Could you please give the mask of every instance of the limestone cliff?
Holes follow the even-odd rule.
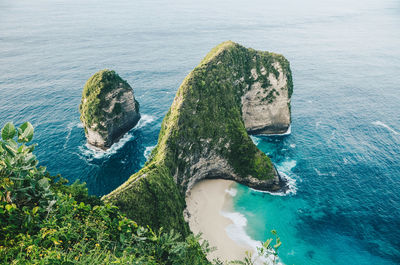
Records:
[[[79,108],[81,115],[81,120],[84,126],[87,142],[92,145],[104,149],[109,148],[113,143],[117,141],[128,131],[136,125],[140,118],[139,109],[139,105],[134,96],[133,91],[129,84],[113,71],[107,70],[101,70],[93,75],[86,83],[83,90],[81,103]]]
[[[255,146],[247,133],[277,133],[285,131],[290,124],[290,97],[292,93],[292,79],[288,61],[280,55],[245,48],[235,43],[228,41],[216,46],[185,79],[179,88],[171,107],[163,120],[157,146],[143,169],[130,177],[123,185],[103,198],[117,205],[138,223],[148,224],[154,227],[174,228],[181,231],[186,231],[187,227],[183,219],[184,195],[197,181],[207,178],[219,178],[230,179],[261,190],[276,191],[286,186],[268,157]]]
[[[242,107],[242,115],[247,131],[251,134],[281,134],[286,132],[289,128],[291,120],[290,111],[290,99],[292,91],[290,69],[283,69],[281,61],[277,60],[270,65],[270,73],[266,69],[262,62],[260,67],[251,69],[251,75],[252,81],[241,99]]]

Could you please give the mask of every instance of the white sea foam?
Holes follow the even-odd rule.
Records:
[[[255,192],[263,193],[267,193],[271,195],[280,196],[295,195],[297,192],[296,180],[294,177],[290,177],[286,174],[280,171],[279,172],[280,176],[286,181],[287,185],[287,189],[284,191],[272,192],[268,191],[264,191],[251,188],[250,189]]]
[[[155,116],[150,115],[146,114],[143,114],[142,113],[141,118],[135,128],[135,129],[139,129],[144,127],[148,124],[154,121],[155,120]]]
[[[233,188],[228,188],[230,189],[226,189],[225,192],[229,194],[230,196],[235,197],[237,194],[237,189]]]
[[[278,171],[281,176],[282,177],[287,181],[288,189],[286,192],[276,193],[273,194],[283,196],[291,194],[293,195],[297,193],[297,188],[296,184],[297,178],[296,180],[295,176],[292,171],[296,166],[297,165],[297,161],[293,159],[289,160],[287,160],[276,165]]]
[[[396,131],[386,124],[380,121],[379,121],[372,122],[373,125],[380,126],[385,128],[391,132],[396,135],[399,135],[400,133]]]
[[[290,148],[295,148],[296,146],[296,144],[290,144]]]
[[[297,165],[297,161],[295,160],[287,160],[283,162],[282,161],[279,165],[278,163],[277,166],[278,170],[283,172],[287,174],[290,174],[291,170]]]
[[[220,214],[225,217],[231,220],[232,224],[228,225],[225,230],[229,238],[238,244],[238,245],[247,246],[253,250],[254,264],[256,265],[273,264],[273,254],[268,257],[261,257],[257,255],[258,251],[257,250],[258,247],[261,247],[262,243],[251,238],[246,232],[247,221],[246,217],[242,214],[237,212],[231,212],[221,211]],[[278,262],[277,264],[281,265],[283,264]]]
[[[290,124],[286,132],[279,134],[258,134],[261,136],[283,136],[290,135],[291,133],[291,126]]]
[[[290,124],[286,132],[282,134],[275,134],[278,135],[290,135],[291,133],[291,127],[292,127]]]
[[[117,142],[112,145],[109,149],[105,150],[98,148],[87,143],[83,146],[80,146],[79,149],[84,156],[89,160],[107,158],[116,153],[120,149],[128,142],[132,140],[134,137],[131,132],[128,132]]]
[[[132,131],[139,129],[144,127],[155,120],[155,116],[145,114],[141,114],[141,118],[136,126],[130,131],[124,134],[122,138],[117,142],[112,145],[109,149],[105,150],[98,148],[87,143],[84,145],[79,147],[80,152],[89,160],[107,158],[116,153],[120,149],[128,142],[134,138]],[[79,122],[78,127],[80,123]],[[146,152],[147,148],[145,151]]]
[[[261,139],[257,137],[251,135],[250,138],[251,138],[253,142],[256,146],[260,143]]]
[[[144,155],[146,159],[147,160],[148,160],[152,151],[156,146],[156,145],[152,146],[149,146],[145,148]]]
[[[297,193],[297,187],[296,185],[297,179],[293,173],[292,170],[297,164],[297,160],[287,160],[276,165],[277,169],[280,175],[287,183],[287,189],[284,193],[283,191],[277,192],[262,191],[251,188],[251,190],[255,191],[256,192],[267,193],[273,195],[279,196],[294,195]]]
[[[67,147],[67,145],[70,139],[71,134],[74,127],[76,127],[80,128],[82,126],[83,129],[83,124],[81,122],[77,123],[74,123],[72,122],[67,125],[67,134],[65,138],[65,141],[63,147],[65,150]]]
[[[67,126],[67,132],[68,130],[65,140],[65,144],[64,142],[63,148],[66,149],[68,143],[72,132],[73,124],[74,123],[69,123]]]

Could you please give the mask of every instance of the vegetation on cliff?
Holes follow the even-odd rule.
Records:
[[[1,132],[0,149],[0,264],[141,264],[145,265],[158,264],[209,264],[204,255],[210,250],[206,242],[202,244],[198,243],[199,238],[191,234],[184,238],[179,234],[171,230],[153,230],[139,226],[132,220],[125,217],[117,207],[103,202],[96,196],[89,196],[85,185],[77,182],[71,185],[64,185],[68,182],[59,176],[51,176],[44,167],[37,167],[38,161],[32,153],[36,145],[28,145],[33,136],[33,126],[29,123],[25,123],[16,129],[12,123],[7,123]],[[150,205],[147,210],[152,212]]]
[[[80,118],[84,126],[86,136],[90,144],[106,149],[116,140],[135,125],[138,121],[140,117],[139,112],[139,103],[135,100],[131,86],[114,71],[105,69],[95,73],[86,83],[83,90],[81,103],[79,109],[81,114]]]
[[[292,80],[288,61],[281,55],[249,49],[229,41],[215,47],[184,80],[178,90],[173,103],[162,123],[158,143],[145,167],[135,174],[121,186],[104,197],[105,201],[111,202],[116,205],[130,217],[142,224],[147,224],[154,228],[164,227],[177,229],[184,234],[188,227],[183,219],[183,212],[185,207],[184,196],[188,188],[201,178],[223,178],[232,179],[256,188],[274,190],[279,189],[281,184],[276,171],[269,158],[254,145],[246,130],[241,113],[241,98],[255,81],[251,70],[256,69],[262,87],[267,88],[270,84],[264,72],[280,76],[272,64],[279,62],[288,80],[287,90],[290,96],[292,92]],[[148,211],[148,205],[152,206],[153,211]]]
[[[103,111],[103,109],[108,108],[109,101],[106,100],[105,96],[119,86],[127,90],[131,89],[128,83],[124,80],[114,71],[111,71],[106,69],[98,72],[93,75],[86,83],[83,89],[82,96],[82,101],[79,107],[81,114],[81,121],[86,125],[90,127],[96,124],[101,124],[100,122],[104,120],[106,115],[118,114],[120,110],[118,107],[114,109],[115,113],[108,113]],[[120,96],[124,93],[121,91],[119,95]]]
[[[27,145],[32,140],[34,128],[27,122],[16,129],[12,123],[7,123],[1,131],[0,144],[0,264],[98,264],[179,265],[183,264],[204,265],[208,264],[223,265],[218,259],[211,262],[206,259],[206,254],[213,250],[205,240],[200,243],[200,237],[189,233],[185,238],[173,230],[160,229],[155,231],[139,225],[134,221],[124,216],[117,207],[101,201],[98,197],[88,194],[85,184],[78,181],[68,186],[68,181],[60,176],[51,176],[44,167],[38,167],[38,161],[33,153],[35,144]],[[267,240],[258,250],[258,257],[248,253],[244,261],[233,261],[225,264],[236,264],[253,265],[261,257],[273,258],[273,265],[277,259],[277,251],[281,243],[277,236],[275,245],[271,245],[272,239]],[[148,205],[147,212],[154,211],[153,205]],[[142,195],[152,196],[151,191]]]
[[[286,89],[289,96],[293,93],[289,62],[281,55],[247,49],[233,42],[225,42],[212,50],[185,79],[179,88],[174,101],[163,121],[157,145],[144,168],[132,176],[122,185],[102,199],[89,195],[84,185],[77,182],[69,186],[65,185],[67,181],[59,176],[52,176],[42,167],[37,166],[38,162],[33,153],[35,145],[28,145],[33,136],[33,127],[28,122],[17,128],[9,122],[1,131],[0,152],[0,259],[3,264],[17,263],[60,264],[108,264],[112,263],[147,264],[209,264],[205,257],[210,249],[206,243],[200,244],[190,231],[183,215],[185,207],[185,192],[196,182],[205,178],[227,178],[258,188],[269,190],[279,189],[282,183],[270,159],[254,145],[247,132],[243,119],[242,107],[243,97],[257,80],[264,89],[270,89],[270,74],[277,78],[284,73],[288,84],[280,89]],[[82,121],[86,130],[99,128],[104,131],[104,121],[120,116],[123,111],[116,100],[109,106],[109,98],[118,99],[130,86],[113,71],[103,70],[91,77],[85,86],[80,107]],[[272,101],[279,91],[265,94],[260,100]],[[284,71],[277,71],[274,65],[278,62]],[[138,109],[137,103],[132,96],[134,109]],[[246,262],[237,264],[253,264],[250,257]]]

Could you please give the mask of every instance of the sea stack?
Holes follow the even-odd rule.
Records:
[[[81,114],[80,118],[83,124],[87,141],[91,145],[106,150],[114,143],[118,141],[123,135],[136,125],[140,118],[139,109],[139,104],[135,99],[133,90],[129,84],[124,80],[114,71],[106,69],[98,72],[88,79],[84,87],[82,94],[82,99],[79,108]]]
[[[248,133],[284,133],[290,125],[290,98],[293,90],[292,77],[289,63],[282,55],[250,49],[228,40],[214,48],[184,80],[179,88],[172,104],[162,123],[158,142],[144,168],[130,177],[126,182],[106,196],[102,198],[116,205],[131,218],[140,224],[149,224],[154,230],[162,227],[179,231],[184,235],[188,225],[183,221],[183,211],[185,207],[185,194],[189,192],[195,183],[203,179],[226,179],[233,180],[259,190],[274,191],[285,189],[287,185],[278,173],[268,156],[259,150],[250,137]]]

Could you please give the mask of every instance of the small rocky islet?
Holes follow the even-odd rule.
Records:
[[[111,147],[111,145],[119,140],[122,136],[136,125],[140,119],[139,108],[139,104],[135,99],[132,87],[114,71],[105,69],[97,72],[87,81],[83,89],[81,102],[79,109],[81,114],[80,118],[83,124],[87,141],[92,146],[105,150]]]
[[[287,185],[275,168],[268,156],[259,150],[250,138],[249,134],[278,134],[286,132],[291,125],[290,100],[293,90],[292,76],[289,62],[281,55],[247,48],[228,40],[213,48],[200,63],[184,80],[179,88],[172,104],[162,123],[157,146],[153,150],[148,161],[140,171],[134,174],[118,188],[101,198],[119,207],[121,211],[141,225],[147,225],[154,229],[173,229],[184,235],[191,233],[184,218],[185,202],[185,195],[199,180],[217,178],[234,180],[253,188],[268,191],[278,191],[284,189]],[[81,117],[89,144],[105,149],[109,147],[137,123],[140,117],[139,106],[128,83],[120,78],[114,71],[102,70],[91,77],[87,82],[83,91],[80,109]]]

